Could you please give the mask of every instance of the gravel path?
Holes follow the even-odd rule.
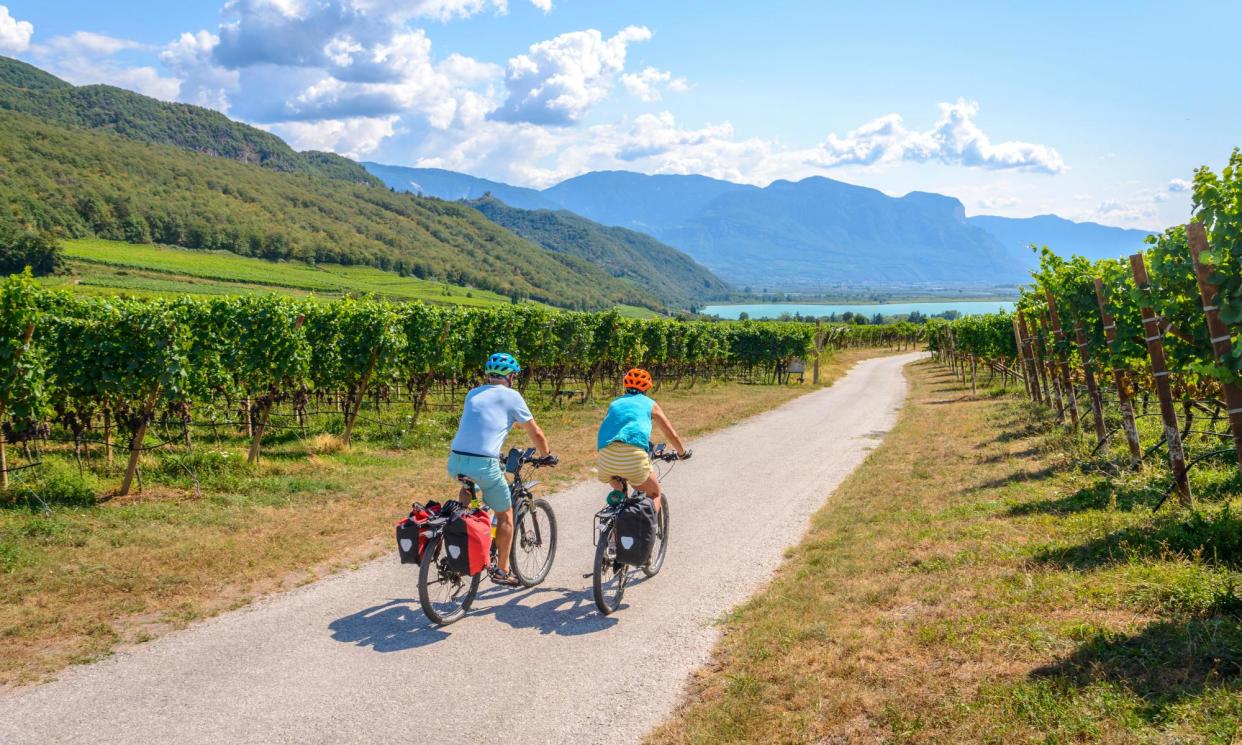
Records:
[[[901,370],[917,353],[864,361],[833,386],[691,443],[696,457],[675,467],[665,482],[673,510],[669,553],[660,576],[628,587],[623,608],[609,618],[597,613],[590,594],[591,516],[604,499],[600,484],[586,481],[551,497],[560,527],[557,561],[546,583],[528,591],[501,591],[486,583],[469,617],[442,631],[430,626],[417,606],[416,569],[388,557],[141,645],[98,663],[69,670],[57,681],[0,697],[0,743],[325,743],[614,743],[635,741],[673,710],[689,673],[707,661],[718,631],[713,622],[760,587],[806,530],[808,518],[893,424],[908,388]]]

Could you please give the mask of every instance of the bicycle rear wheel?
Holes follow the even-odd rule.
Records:
[[[511,552],[511,568],[518,579],[526,588],[538,585],[546,578],[552,566],[556,551],[556,519],[549,503],[542,499],[533,499],[529,503],[516,518]]]
[[[661,509],[657,519],[657,533],[656,538],[657,542],[648,563],[643,566],[642,570],[647,577],[652,577],[659,573],[663,565],[667,548],[669,525],[669,500],[665,493],[661,498]]]
[[[460,619],[466,614],[476,595],[481,579],[482,573],[470,576],[448,570],[443,549],[443,534],[428,541],[421,560],[418,585],[420,605],[429,620],[438,625],[448,625]]]
[[[594,600],[601,613],[608,615],[617,610],[623,597],[628,578],[629,568],[626,564],[616,561],[615,533],[614,526],[610,525],[599,538],[594,562],[593,579]]]

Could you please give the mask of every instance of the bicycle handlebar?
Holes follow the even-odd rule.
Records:
[[[684,454],[679,454],[674,450],[667,450],[665,445],[661,444],[653,448],[650,455],[653,460],[659,460],[667,462],[671,462],[690,459],[693,451],[688,449]]]

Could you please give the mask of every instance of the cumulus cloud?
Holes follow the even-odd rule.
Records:
[[[33,24],[27,21],[19,21],[11,15],[7,6],[0,5],[0,52],[13,53],[20,53],[27,49],[34,31]]]
[[[359,159],[375,151],[382,141],[396,133],[398,129],[399,116],[393,115],[382,117],[357,117],[335,120],[323,120],[315,122],[288,122],[275,125],[269,128],[285,139],[296,149],[330,151],[355,159]]]
[[[903,161],[918,162],[937,162],[990,169],[1013,169],[1056,174],[1064,172],[1067,168],[1060,154],[1050,146],[1016,141],[993,143],[974,121],[979,109],[978,103],[959,99],[956,103],[940,103],[941,117],[930,130],[914,131],[907,128],[902,117],[894,113],[872,120],[842,137],[832,133],[811,156],[810,163],[827,168],[848,165],[890,164]]]
[[[683,92],[689,89],[688,83],[684,77],[674,78],[671,72],[659,70],[653,67],[648,67],[638,73],[628,73],[623,75],[621,79],[624,86],[630,93],[641,100],[648,102],[659,101],[662,97],[662,89],[673,92]]]
[[[1192,183],[1186,180],[1174,178],[1166,185],[1166,191],[1170,193],[1178,193],[1189,192],[1192,188]]]
[[[505,81],[507,96],[498,110],[491,115],[497,120],[549,125],[567,125],[579,121],[589,108],[605,98],[613,89],[617,77],[624,69],[627,46],[647,40],[653,35],[647,27],[629,26],[606,40],[600,31],[593,29],[566,33],[549,40],[532,45],[526,53],[509,60]]]

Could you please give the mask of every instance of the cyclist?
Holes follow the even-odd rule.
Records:
[[[674,445],[679,456],[686,459],[689,455],[684,444],[660,406],[646,394],[653,386],[652,376],[646,370],[635,368],[627,372],[622,382],[626,392],[611,403],[597,434],[597,466],[599,479],[618,490],[623,487],[618,478],[624,479],[651,498],[656,511],[660,510],[660,486],[648,457],[653,421]]]
[[[507,586],[519,586],[521,582],[510,572],[509,561],[514,528],[511,494],[500,460],[500,451],[511,428],[516,425],[528,432],[541,458],[549,455],[548,442],[520,393],[512,388],[515,376],[522,370],[512,354],[497,353],[490,356],[485,365],[486,383],[470,391],[466,396],[458,430],[452,442],[447,467],[450,478],[467,477],[479,487],[484,501],[496,516],[497,565],[488,569],[492,582]],[[463,502],[469,497],[469,490],[463,487],[460,497]]]

